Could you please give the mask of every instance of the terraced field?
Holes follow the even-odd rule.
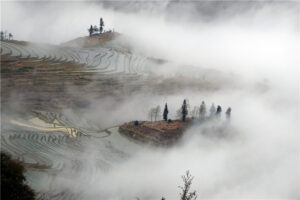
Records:
[[[113,47],[81,48],[30,43],[17,41],[6,41],[1,43],[1,150],[9,153],[15,158],[24,162],[28,171],[26,175],[29,183],[38,194],[39,199],[86,199],[85,194],[67,190],[71,187],[57,187],[56,182],[63,174],[68,177],[79,176],[79,178],[86,179],[82,172],[87,170],[93,174],[103,173],[126,160],[144,147],[119,134],[118,127],[104,127],[99,125],[100,121],[85,123],[81,123],[80,117],[65,116],[62,110],[67,109],[82,110],[88,109],[91,104],[97,102],[98,104],[109,99],[111,108],[137,93],[151,91],[152,94],[171,94],[187,88],[195,90],[217,90],[224,82],[220,83],[212,82],[202,78],[162,78],[154,75],[148,70],[154,66],[159,67],[163,63],[157,60],[135,55],[123,49]],[[74,187],[80,187],[80,183],[75,182]],[[93,159],[90,159],[90,154],[93,154]]]
[[[12,120],[3,124],[1,136],[1,150],[9,153],[19,160],[23,161],[27,169],[26,175],[29,183],[36,191],[39,199],[80,199],[85,198],[79,194],[74,194],[66,191],[66,188],[57,188],[55,179],[66,173],[70,176],[81,176],[82,170],[87,170],[92,173],[104,172],[126,160],[138,150],[143,147],[138,144],[134,143],[121,136],[118,132],[118,128],[114,127],[103,130],[91,129],[91,127],[79,127],[73,126],[72,122],[68,121],[62,116],[58,116],[52,113],[41,112],[37,115],[49,122],[44,121],[36,117],[25,120],[20,118]],[[82,183],[74,183],[74,187],[78,187]],[[89,155],[93,152],[93,160]]]
[[[121,98],[123,94],[127,94],[142,87],[147,82],[140,82],[147,74],[146,69],[152,65],[152,61],[144,57],[131,54],[125,51],[121,51],[117,49],[100,47],[98,48],[79,48],[39,44],[34,44],[16,41],[1,42],[1,94],[3,103],[10,103],[12,99],[16,100],[15,96],[21,97],[20,104],[40,109],[47,107],[52,107],[78,106],[83,107],[89,104],[89,99],[111,96]]]
[[[133,55],[128,52],[112,48],[79,48],[41,44],[33,44],[16,41],[1,41],[1,125],[1,150],[9,153],[15,158],[25,163],[27,170],[26,175],[29,183],[37,193],[38,199],[85,199],[81,194],[75,194],[66,188],[57,188],[55,180],[65,173],[69,176],[80,176],[81,172],[87,168],[91,173],[104,172],[126,160],[138,150],[141,146],[130,141],[119,134],[118,127],[106,127],[100,128],[92,124],[79,125],[78,121],[71,120],[62,114],[61,109],[66,108],[78,108],[83,109],[89,106],[91,100],[100,101],[104,98],[110,97],[119,102],[124,95],[129,95],[147,83],[145,79],[147,65],[152,64],[147,58]],[[90,147],[95,155],[93,159],[89,159]],[[11,117],[10,113],[19,113]]]
[[[60,62],[58,63],[65,62],[64,63],[68,62],[86,66],[89,69],[94,71],[95,70],[107,74],[123,73],[126,74],[145,74],[145,67],[147,63],[147,58],[139,56],[136,56],[127,52],[110,48],[79,48],[59,46],[17,42],[7,42],[1,41],[1,55],[7,55],[20,58],[32,58],[39,59],[45,61]]]

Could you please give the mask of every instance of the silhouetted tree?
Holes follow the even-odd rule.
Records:
[[[104,22],[102,18],[100,18],[100,25],[99,30],[101,34],[103,32]]]
[[[5,40],[4,39],[4,33],[5,32],[1,31],[0,36],[1,41]]]
[[[8,155],[2,152],[1,153],[1,199],[14,200],[34,200],[35,195],[32,189],[27,185],[25,183],[26,180],[24,175],[25,169],[22,163],[12,159],[11,156]]]
[[[190,192],[192,181],[194,177],[192,176],[191,175],[189,171],[186,171],[186,173],[183,177],[182,175],[182,179],[184,183],[184,185],[183,186],[179,186],[179,187],[181,190],[180,196],[180,200],[196,200],[197,198],[197,196],[196,191]]]
[[[230,120],[231,114],[231,107],[229,107],[226,111],[226,119],[229,120]]]
[[[206,106],[204,101],[202,101],[199,112],[200,112],[200,118],[203,118],[201,119],[205,118],[206,112]]]
[[[216,111],[216,109],[214,104],[213,102],[210,108],[210,115],[211,117],[214,116],[214,115]]]
[[[91,37],[93,33],[93,27],[92,24],[88,30],[89,32],[89,36]]]
[[[104,22],[102,16],[100,19],[100,26],[104,26]]]
[[[163,114],[163,118],[166,122],[168,119],[168,109],[167,104],[166,102]]]
[[[185,121],[186,117],[188,113],[188,110],[186,101],[184,98],[183,104],[181,110],[182,117],[182,121]]]
[[[9,39],[10,41],[13,37],[13,36],[10,32],[9,34]]]
[[[216,117],[219,118],[220,118],[222,110],[221,106],[219,105],[217,106]]]

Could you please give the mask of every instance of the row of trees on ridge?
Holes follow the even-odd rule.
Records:
[[[211,118],[216,117],[214,118],[220,119],[221,117],[222,112],[222,108],[219,104],[216,108],[213,102],[209,110],[209,114],[207,114],[207,110],[206,105],[204,101],[203,100],[201,104],[199,107],[195,106],[193,110],[192,110],[190,114],[191,118],[195,118],[204,119],[208,117]],[[185,121],[188,116],[190,108],[190,107],[186,99],[184,99],[182,106],[176,112],[176,117],[182,119],[180,120]],[[161,114],[161,110],[159,105],[155,107],[150,109],[149,113],[149,117],[151,121],[157,121],[157,120]],[[170,120],[168,117],[169,112],[167,103],[166,103],[162,114],[163,120],[167,121]],[[228,107],[225,113],[226,115],[226,119],[230,121],[231,113],[231,107]]]
[[[94,26],[92,25],[91,24],[89,30],[88,28],[89,36],[91,36],[95,34],[102,34],[104,31],[104,21],[102,17],[100,18],[99,29],[95,24]]]
[[[0,34],[0,39],[1,41],[6,40],[12,40],[13,39],[13,35],[10,33],[7,34],[7,31],[1,31]]]

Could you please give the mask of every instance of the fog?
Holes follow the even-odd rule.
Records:
[[[177,186],[182,184],[180,177],[188,168],[195,177],[192,188],[198,191],[199,198],[212,199],[251,199],[255,198],[266,199],[293,199],[299,197],[299,129],[298,125],[299,115],[296,104],[288,106],[285,99],[273,98],[271,93],[264,94],[250,93],[250,91],[229,91],[225,93],[211,94],[201,93],[203,94],[186,93],[181,95],[167,96],[171,117],[184,97],[188,97],[191,105],[200,104],[201,100],[205,99],[207,103],[214,102],[221,105],[225,108],[231,105],[233,109],[233,116],[230,123],[234,127],[225,132],[226,138],[218,137],[219,133],[213,132],[208,135],[203,134],[203,126],[196,126],[188,130],[182,143],[169,149],[146,147],[138,152],[122,163],[105,172],[90,170],[88,166],[95,166],[96,158],[99,159],[99,155],[93,153],[93,145],[89,146],[86,151],[87,156],[83,158],[89,170],[84,170],[77,176],[71,178],[67,175],[58,176],[56,184],[58,191],[67,188],[88,199],[133,199],[137,197],[144,199],[160,199],[161,195],[169,199],[178,199],[179,190]],[[143,98],[136,96],[116,109],[115,113],[105,114],[121,121],[127,120],[142,119],[146,116],[144,105],[152,106],[151,102],[159,102],[162,106],[164,102],[157,101],[159,97],[152,98],[148,96]],[[94,118],[93,113],[99,118],[105,112],[100,109],[95,112],[87,112],[87,119]],[[206,125],[211,129],[211,124]],[[68,170],[62,173],[68,174]],[[125,117],[124,113],[129,113]],[[145,104],[139,103],[139,100]]]
[[[216,132],[205,134],[203,130],[214,126],[210,124],[191,127],[186,133],[180,144],[170,148],[146,147],[132,155],[126,160],[104,172],[90,170],[97,157],[93,143],[86,146],[85,158],[77,158],[85,163],[84,169],[75,177],[70,177],[67,170],[62,172],[55,178],[52,190],[69,190],[85,199],[160,199],[163,195],[167,199],[180,199],[178,186],[182,184],[180,176],[189,169],[194,177],[192,188],[196,190],[199,198],[208,199],[295,199],[300,198],[299,187],[300,174],[299,135],[299,11],[299,2],[247,2],[243,3],[225,2],[217,3],[185,2],[183,8],[180,3],[131,3],[126,6],[92,2],[57,2],[53,3],[29,2],[1,2],[1,27],[13,33],[16,39],[37,42],[58,44],[85,35],[90,24],[97,24],[101,15],[105,21],[105,29],[112,29],[123,34],[133,47],[133,52],[151,57],[160,58],[170,61],[161,68],[152,70],[163,78],[171,74],[180,74],[184,72],[191,76],[202,73],[205,69],[217,70],[219,74],[229,74],[236,80],[235,87],[213,91],[205,90],[197,92],[186,89],[175,94],[157,95],[142,91],[129,97],[120,104],[112,108],[110,99],[99,102],[92,101],[90,107],[84,111],[66,109],[62,112],[71,118],[81,119],[79,123],[93,123],[105,128],[131,120],[146,120],[148,109],[159,104],[162,107],[166,101],[173,119],[184,98],[188,98],[191,106],[199,106],[203,99],[209,107],[212,103],[223,106],[223,111],[231,105],[233,111],[229,129],[225,129],[224,137],[218,137]],[[207,10],[193,8],[199,3]]]

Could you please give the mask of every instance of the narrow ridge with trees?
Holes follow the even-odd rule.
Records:
[[[186,129],[190,127],[193,124],[198,124],[200,125],[206,122],[211,122],[219,125],[222,121],[222,108],[219,104],[216,109],[213,102],[209,110],[209,114],[207,114],[207,110],[205,102],[203,100],[199,107],[195,106],[191,112],[189,112],[190,106],[187,99],[184,99],[181,107],[176,112],[176,118],[173,120],[168,117],[169,111],[167,103],[165,105],[164,109],[162,114],[159,105],[150,109],[148,115],[150,121],[139,121],[129,122],[122,125],[119,128],[119,132],[129,137],[142,142],[151,143],[155,145],[169,145],[173,144],[180,139]],[[231,114],[231,109],[229,106],[225,112],[226,118],[225,124],[228,124],[230,122]],[[160,120],[161,115],[163,120]]]

